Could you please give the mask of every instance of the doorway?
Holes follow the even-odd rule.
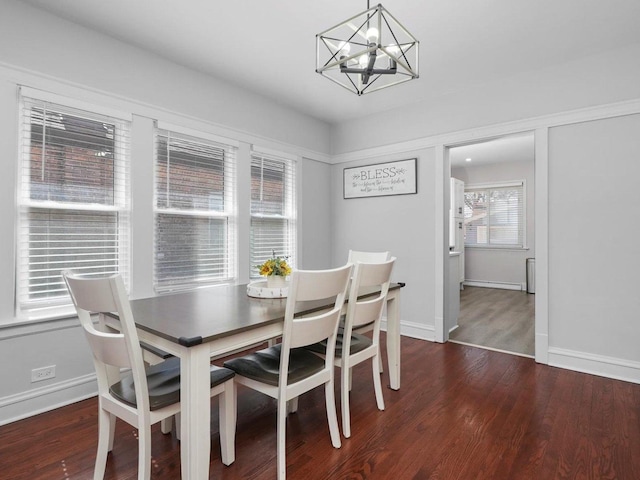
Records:
[[[535,161],[534,132],[527,132],[478,141],[462,145],[451,146],[447,149],[450,176],[458,186],[463,183],[462,211],[451,210],[450,249],[453,255],[460,255],[457,261],[461,266],[459,292],[448,292],[454,303],[459,300],[458,308],[450,309],[449,314],[453,316],[448,323],[450,341],[531,357],[535,356],[535,290],[529,283],[536,277],[530,271],[535,262],[535,226],[534,220],[535,190]],[[455,225],[463,225],[464,231],[463,240],[454,240]],[[457,189],[452,182],[451,192]],[[455,285],[456,281],[450,281],[449,285]],[[451,203],[457,202],[452,196]]]

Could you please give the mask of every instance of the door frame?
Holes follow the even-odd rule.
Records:
[[[471,132],[452,141],[436,144],[435,186],[435,203],[436,233],[435,252],[436,288],[435,323],[434,327],[435,341],[443,343],[448,341],[449,333],[445,327],[449,301],[449,293],[446,287],[449,283],[449,241],[450,164],[448,150],[453,147],[473,143],[492,138],[519,133],[532,132],[534,136],[534,163],[535,175],[534,207],[536,272],[535,315],[535,362],[548,364],[549,337],[548,330],[548,127],[526,128],[520,130],[498,129],[490,134],[479,132],[475,134]]]

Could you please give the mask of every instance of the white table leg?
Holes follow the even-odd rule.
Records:
[[[387,302],[387,332],[386,343],[390,382],[390,388],[396,390],[400,390],[400,316],[399,312],[400,296],[399,290],[388,293]]]
[[[207,344],[202,344],[185,349],[185,355],[181,357],[181,454],[182,478],[190,480],[205,480],[209,478],[210,447],[210,367],[209,350]]]

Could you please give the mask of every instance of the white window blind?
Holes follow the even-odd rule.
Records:
[[[470,186],[465,189],[465,246],[484,246],[521,248],[525,247],[525,229],[524,182],[519,181],[506,185],[475,187]]]
[[[235,277],[235,221],[234,217],[235,147],[210,140],[156,128],[156,189],[154,287],[158,291],[180,290],[229,281]]]
[[[128,281],[129,229],[129,121],[33,98],[22,96],[20,108],[20,162],[18,184],[18,220],[17,305],[20,312],[35,312],[41,309],[44,316],[50,308],[72,304],[60,274],[61,270],[70,269],[86,275],[103,275],[118,272]]]
[[[261,264],[275,253],[278,257],[288,256],[290,265],[295,266],[296,262],[296,208],[295,175],[295,161],[285,158],[253,152],[251,163],[251,234],[250,245],[251,271],[250,276],[254,278],[260,276],[255,266]]]

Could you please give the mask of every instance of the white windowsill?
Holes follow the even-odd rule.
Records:
[[[465,245],[465,249],[491,250],[502,251],[526,251],[530,249],[526,246],[521,247],[513,246],[501,246],[493,245],[489,246],[475,245]]]

